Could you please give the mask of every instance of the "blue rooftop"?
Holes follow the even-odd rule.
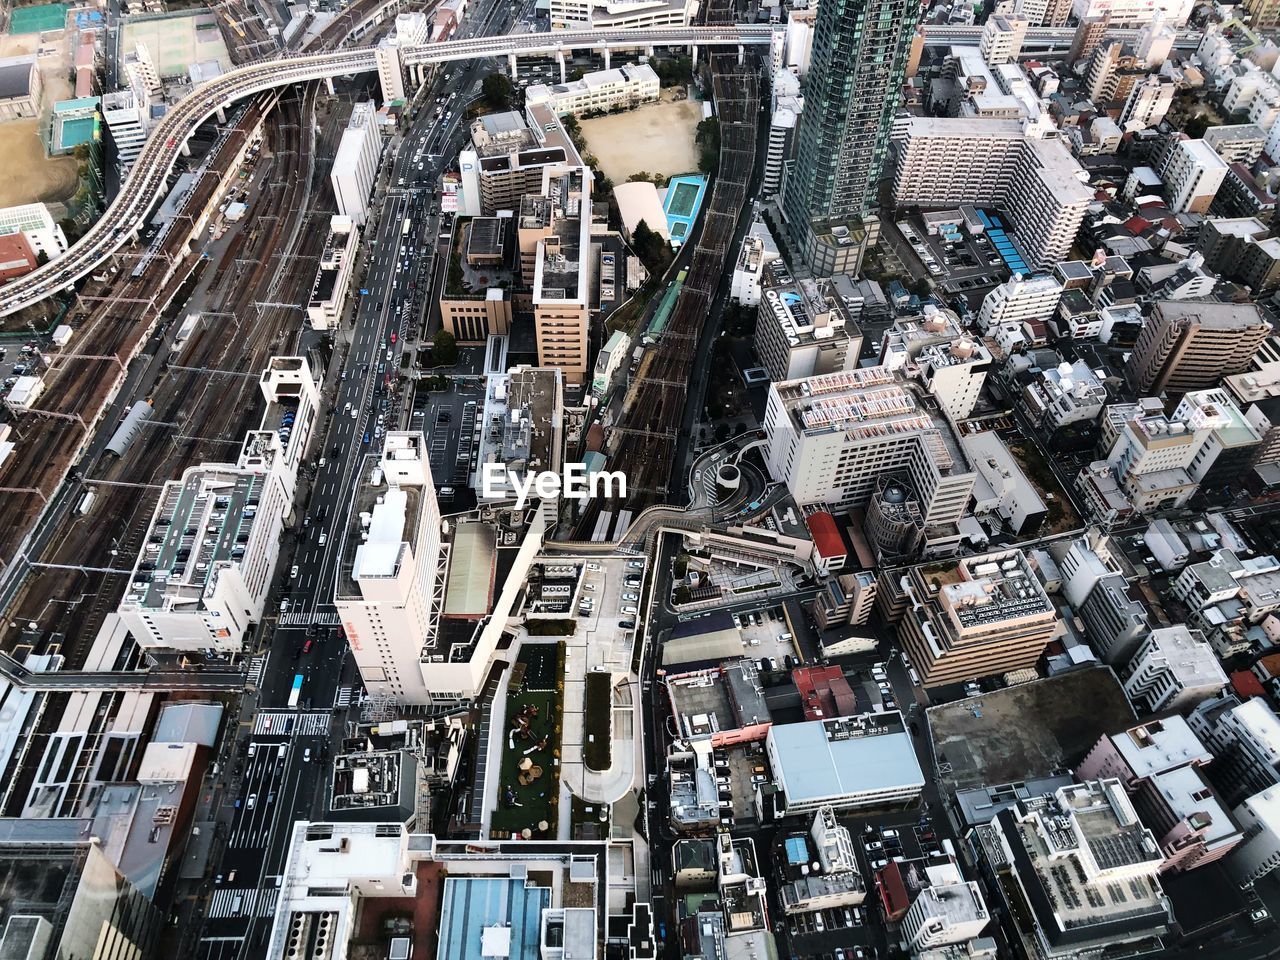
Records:
[[[541,912],[550,905],[550,892],[547,888],[531,886],[521,879],[478,877],[450,877],[445,880],[437,956],[438,960],[478,960],[487,955],[482,949],[485,929],[497,928],[492,935],[503,939],[509,934],[509,950],[505,955],[511,960],[539,960],[539,947]]]
[[[774,725],[770,731],[782,769],[774,771],[785,786],[789,804],[807,800],[821,800],[853,793],[888,790],[910,786],[923,786],[924,778],[910,737],[902,727],[900,718],[894,717],[893,727],[882,732],[843,739],[829,739],[824,720]]]
[[[803,837],[795,836],[785,838],[785,849],[788,863],[794,865],[804,864],[808,862],[809,858],[807,844]]]

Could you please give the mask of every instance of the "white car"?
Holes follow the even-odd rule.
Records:
[[[624,605],[620,608],[622,613],[627,614],[635,614],[638,612],[636,607],[633,605]]]
[[[624,593],[621,598],[625,601],[638,601],[639,599],[638,595],[633,593]]]

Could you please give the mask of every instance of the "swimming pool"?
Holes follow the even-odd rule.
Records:
[[[672,178],[665,192],[664,207],[669,235],[674,245],[680,245],[689,234],[695,221],[705,194],[707,179],[701,176],[685,175]]]

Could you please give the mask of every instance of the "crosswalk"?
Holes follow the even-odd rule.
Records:
[[[267,661],[267,657],[264,655],[251,658],[246,680],[246,685],[254,687],[260,686],[262,677]]]
[[[255,718],[253,730],[254,735],[282,735],[291,734],[297,736],[327,736],[330,730],[332,715],[326,711],[299,712],[286,710],[261,710]]]
[[[215,890],[206,915],[210,918],[250,917],[270,917],[274,914],[278,896],[278,890],[257,888],[223,888]]]
[[[279,627],[305,627],[314,624],[321,626],[340,626],[340,620],[336,610],[313,610],[291,610],[279,615],[278,622]]]
[[[334,704],[334,710],[341,710],[349,707],[351,703],[353,694],[353,688],[349,686],[343,686],[338,689]]]

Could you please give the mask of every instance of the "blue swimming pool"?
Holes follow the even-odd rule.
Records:
[[[682,175],[672,179],[667,186],[664,201],[664,207],[669,233],[673,244],[680,245],[691,231],[704,198],[707,182],[706,177],[691,175]]]

